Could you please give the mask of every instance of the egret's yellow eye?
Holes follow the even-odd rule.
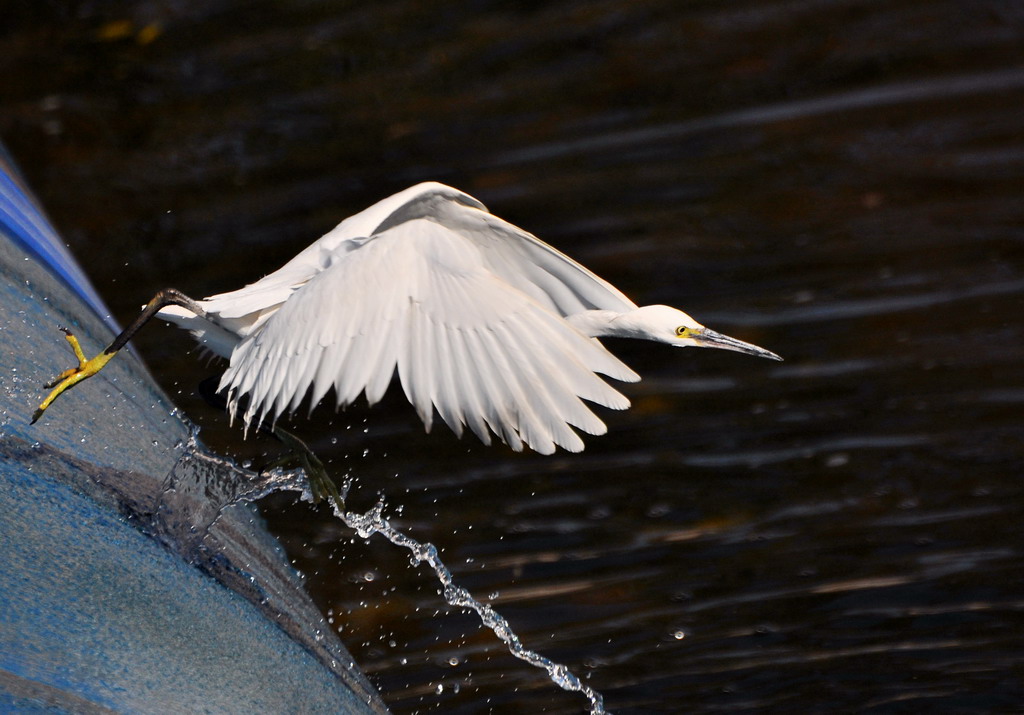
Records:
[[[686,337],[689,331],[688,327],[682,326],[678,326],[675,332],[678,337]]]

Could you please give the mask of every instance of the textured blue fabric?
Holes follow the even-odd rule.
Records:
[[[0,176],[0,712],[314,712],[351,713],[387,711],[304,592],[277,545],[247,506],[206,505],[211,490],[174,490],[175,500],[168,499],[168,486],[197,475],[186,465],[195,461],[189,429],[135,355],[125,350],[99,374],[61,397],[35,426],[28,421],[45,392],[43,384],[74,361],[57,325],[73,326],[87,353],[101,349],[111,337],[104,306],[17,181]],[[176,527],[192,513],[211,517],[183,539],[160,525],[170,503]],[[213,459],[196,478],[246,479],[241,470],[221,469]]]

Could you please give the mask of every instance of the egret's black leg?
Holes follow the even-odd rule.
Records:
[[[283,462],[296,460],[306,473],[314,503],[318,503],[328,497],[333,500],[339,511],[344,512],[345,506],[344,501],[332,479],[328,475],[324,464],[304,442],[289,432],[275,426],[270,428],[272,434],[286,446],[292,453],[284,458]]]
[[[86,359],[77,338],[67,329],[62,329],[79,362],[78,366],[64,371],[45,387],[53,387],[51,392],[34,413],[31,422],[35,423],[52,403],[65,391],[100,371],[161,308],[173,304],[184,307],[201,317],[206,315],[197,302],[175,289],[164,289],[157,293],[149,302],[138,317],[114,339],[112,343],[93,359]]]
[[[344,501],[322,462],[304,441],[282,428],[261,423],[257,431],[273,436],[285,445],[289,453],[271,463],[270,467],[297,463],[306,473],[312,495],[316,504],[327,497],[331,498],[340,510],[344,511]],[[227,400],[222,392],[218,392],[220,376],[212,376],[200,382],[198,389],[200,396],[210,405],[222,410],[227,410]]]

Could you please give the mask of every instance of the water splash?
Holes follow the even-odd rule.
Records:
[[[228,508],[241,503],[253,503],[274,492],[288,490],[300,491],[308,498],[307,481],[302,470],[284,470],[279,468],[258,472],[243,468],[232,461],[206,451],[198,440],[198,427],[191,425],[187,442],[180,446],[182,455],[165,478],[151,527],[155,537],[191,562],[199,559],[211,530]]]
[[[298,492],[304,501],[314,501],[304,471],[274,469],[263,472],[255,472],[206,451],[198,440],[198,429],[193,426],[181,458],[165,481],[154,525],[155,535],[190,560],[200,555],[210,530],[228,507],[244,502],[254,502],[272,493],[285,491]],[[489,605],[479,601],[465,588],[455,584],[453,575],[442,561],[435,546],[429,542],[422,543],[396,529],[384,515],[385,502],[382,497],[372,509],[364,513],[346,511],[332,504],[335,515],[362,538],[367,539],[378,533],[392,543],[410,551],[412,566],[427,563],[441,582],[443,598],[449,605],[473,611],[506,645],[514,656],[545,671],[553,682],[566,691],[581,693],[589,701],[589,712],[595,715],[606,715],[601,694],[586,685],[563,664],[557,663],[524,646],[507,621]],[[342,500],[347,496],[351,483],[348,479],[341,490]]]
[[[444,600],[450,605],[474,611],[485,625],[491,629],[507,646],[514,656],[534,666],[545,670],[552,681],[564,690],[581,693],[589,701],[589,712],[595,715],[606,715],[601,694],[586,685],[563,664],[556,663],[534,651],[527,649],[514,632],[506,619],[490,606],[475,599],[468,590],[455,584],[452,574],[442,561],[435,546],[429,542],[422,543],[395,529],[383,515],[385,503],[382,497],[372,509],[362,514],[334,509],[336,516],[365,539],[376,533],[381,535],[393,544],[408,549],[412,554],[413,566],[425,562],[432,568],[443,587]],[[342,495],[347,495],[348,487],[346,483]]]

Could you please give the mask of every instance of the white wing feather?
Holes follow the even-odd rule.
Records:
[[[307,282],[366,240],[408,221],[427,218],[449,228],[475,244],[486,267],[496,275],[560,315],[566,316],[592,309],[625,311],[638,307],[615,287],[572,259],[523,230],[489,213],[482,203],[457,189],[435,182],[426,182],[397,193],[346,219],[275,272],[238,290],[209,297],[199,304],[220,323],[244,337],[258,329],[266,318]]]
[[[243,416],[246,425],[295,409],[308,391],[315,405],[333,386],[340,405],[352,402],[364,391],[371,405],[381,398],[397,368],[405,393],[429,431],[435,410],[458,435],[465,425],[487,443],[489,429],[515,449],[525,444],[544,454],[559,446],[577,452],[584,446],[570,425],[598,435],[606,429],[581,398],[621,410],[630,403],[594,373],[600,372],[625,381],[639,379],[627,366],[563,319],[563,310],[633,306],[618,290],[531,236],[485,213],[474,199],[436,183],[407,190],[403,201],[386,200],[345,222],[307,250],[305,259],[237,292],[208,299],[208,304],[229,320],[247,317],[254,326],[236,347],[221,384],[235,410],[243,394],[250,399]],[[341,235],[362,228],[375,223],[371,238]],[[300,285],[286,286],[287,279],[308,272]],[[253,309],[264,312],[258,323],[252,320]],[[260,305],[260,296],[279,302]]]

